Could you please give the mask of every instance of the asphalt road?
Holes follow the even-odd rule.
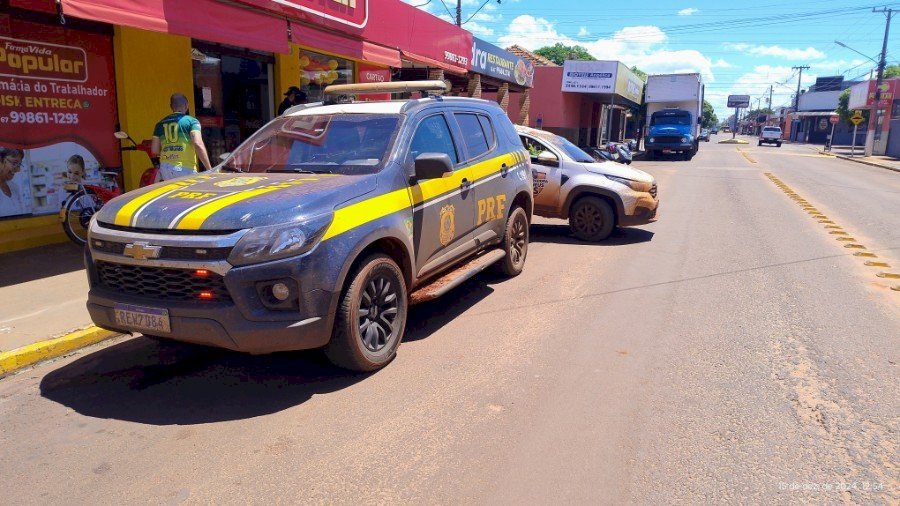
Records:
[[[900,268],[900,173],[818,156],[807,147],[720,146],[712,142],[691,162],[635,162],[658,177],[662,204],[658,223],[621,231],[609,242],[588,245],[574,240],[562,222],[538,220],[524,274],[512,280],[481,276],[444,298],[413,309],[407,338],[394,362],[374,375],[349,375],[327,365],[316,352],[253,357],[187,346],[162,346],[144,338],[122,339],[0,381],[0,486],[4,503],[251,503],[334,502],[554,504],[567,503],[897,503],[900,499],[898,453],[900,294],[871,267],[764,175],[772,173],[873,253]]]

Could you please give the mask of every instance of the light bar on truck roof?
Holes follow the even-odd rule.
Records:
[[[334,85],[329,85],[324,90],[324,94],[344,94],[342,95],[373,93],[399,93],[425,91],[439,92],[443,93],[447,91],[447,86],[445,82],[438,80],[429,80],[427,81],[400,81],[377,83],[344,84]]]

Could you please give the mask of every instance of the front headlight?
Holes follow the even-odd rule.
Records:
[[[685,136],[686,137],[682,137],[681,140],[682,143],[687,143],[689,142],[689,138]]]
[[[605,175],[605,177],[611,180],[621,184],[627,186],[633,190],[641,192],[645,192],[649,191],[651,184],[616,176],[609,175]]]
[[[242,236],[230,253],[228,261],[235,266],[252,264],[275,260],[303,254],[312,249],[319,241],[332,221],[333,215],[329,213],[297,223],[253,228]]]
[[[654,137],[650,137],[649,140],[650,143],[654,143],[655,142],[655,138]]]

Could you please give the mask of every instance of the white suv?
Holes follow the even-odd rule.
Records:
[[[782,131],[780,127],[774,126],[767,126],[762,128],[758,142],[758,146],[762,146],[763,143],[776,144],[777,147],[780,147],[782,143]]]

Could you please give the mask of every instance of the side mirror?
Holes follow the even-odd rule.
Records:
[[[540,153],[537,158],[537,162],[542,165],[557,167],[559,166],[559,160],[556,155],[549,151],[545,150]]]
[[[415,158],[415,178],[418,180],[424,180],[441,178],[453,172],[453,165],[449,156],[445,153],[422,153]]]

